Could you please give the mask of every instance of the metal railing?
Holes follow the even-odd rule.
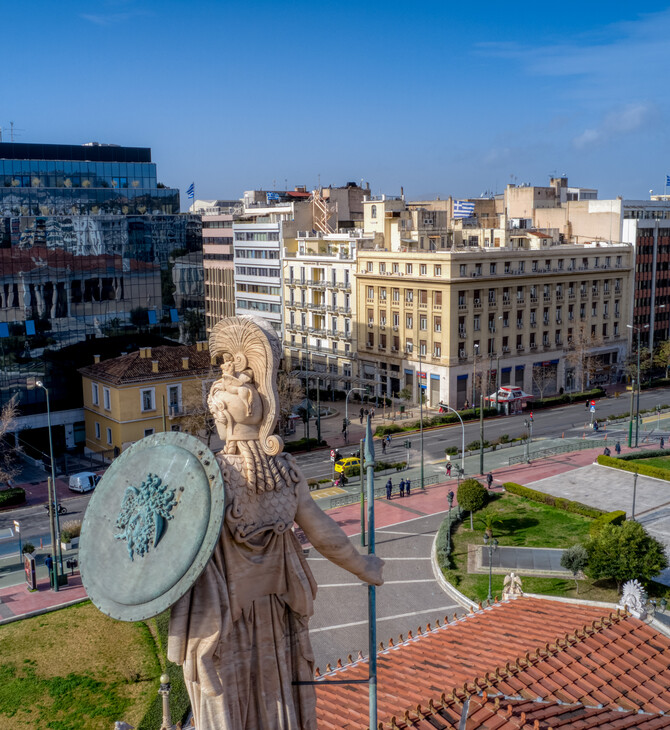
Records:
[[[604,441],[586,440],[582,440],[545,449],[538,450],[527,453],[509,457],[508,461],[508,465],[522,463],[557,455],[563,453],[585,450],[595,448],[602,448]]]

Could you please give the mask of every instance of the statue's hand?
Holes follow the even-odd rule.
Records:
[[[367,583],[379,586],[383,584],[382,570],[384,565],[384,560],[375,555],[363,555],[362,557],[364,561],[364,570],[357,574],[360,579]]]

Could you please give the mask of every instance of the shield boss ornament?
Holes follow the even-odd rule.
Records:
[[[151,435],[132,445],[113,462],[94,491],[83,519],[80,540],[80,565],[83,584],[93,603],[105,614],[118,620],[135,621],[150,618],[170,607],[190,589],[209,561],[219,537],[224,511],[224,485],[220,469],[212,452],[196,438],[176,431]]]

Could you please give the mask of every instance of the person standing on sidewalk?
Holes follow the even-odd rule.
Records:
[[[402,499],[405,495],[405,482],[402,478],[399,484],[399,494]]]
[[[391,500],[392,498],[392,482],[391,478],[389,478],[386,484],[386,496],[387,500]]]
[[[410,479],[407,479],[405,483],[406,493],[406,494],[409,498],[410,494],[411,483]]]
[[[491,472],[489,472],[486,477],[487,484],[487,488],[490,490],[492,488],[493,482],[493,476]]]
[[[663,449],[664,449],[664,447],[665,441],[663,436],[661,436],[660,441],[660,448]]]
[[[382,438],[382,454],[386,455],[386,439],[384,438]]]
[[[448,478],[451,478],[451,475],[452,465],[450,461],[447,461],[446,466],[446,473]]]
[[[620,456],[621,450],[621,445],[619,441],[617,441],[615,445],[615,451],[618,457],[619,454]]]

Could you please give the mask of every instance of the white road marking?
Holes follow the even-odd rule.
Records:
[[[401,535],[417,537],[428,537],[434,540],[435,534],[415,533],[398,531],[386,530],[382,528],[374,533],[377,535]]]
[[[385,581],[383,585],[385,586],[402,584],[425,583],[435,583],[435,579],[433,577],[428,579],[413,579],[407,580]],[[354,583],[348,582],[350,583],[328,584],[318,584],[319,589],[323,588],[356,587],[367,587],[368,583],[362,583],[358,582]]]
[[[395,561],[405,561],[428,560],[432,559],[429,557],[387,557],[380,555],[377,556],[380,557],[386,562]],[[308,557],[307,559],[310,561],[326,561],[331,562],[329,559],[322,557]]]
[[[454,604],[443,607],[439,607],[390,616],[381,617],[377,617],[377,622],[383,621],[416,616],[420,614],[431,613],[439,613],[459,607]],[[328,631],[368,624],[368,620],[354,622],[318,628],[310,628],[310,634],[324,631]]]

